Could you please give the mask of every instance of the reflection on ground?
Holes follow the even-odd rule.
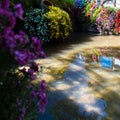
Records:
[[[115,36],[115,41],[116,43],[111,43],[108,45],[109,41],[103,41],[100,45],[100,41],[94,42],[93,43],[94,39],[93,36],[90,42],[86,42],[81,45],[77,44],[72,44],[65,49],[60,51],[56,54],[52,55],[47,59],[42,61],[38,61],[38,63],[43,65],[44,67],[43,73],[39,73],[41,77],[46,79],[48,83],[48,95],[49,103],[46,109],[46,111],[44,115],[40,115],[37,120],[85,120],[87,115],[88,117],[91,112],[89,112],[85,113],[85,111],[97,111],[96,114],[92,114],[91,118],[90,116],[88,120],[95,120],[100,119],[106,115],[107,115],[105,119],[106,120],[119,120],[120,112],[120,71],[118,70],[108,69],[101,67],[98,61],[93,61],[93,57],[92,56],[94,49],[98,49],[101,48],[104,55],[109,57],[109,56],[117,58],[120,58],[120,47],[114,47],[119,45],[120,44],[116,44],[118,39]],[[77,64],[70,64],[75,62],[76,54],[80,53],[87,58],[85,64],[85,66],[80,65],[80,63]],[[71,67],[75,69],[72,69],[71,73],[67,71],[69,71]],[[87,108],[91,105],[89,104],[93,104],[91,108]],[[82,115],[79,113],[84,113],[84,116],[80,116]],[[81,104],[85,103],[84,107]],[[81,83],[83,86],[79,87]],[[96,100],[100,104],[95,104],[97,103]],[[105,40],[107,38],[105,35]],[[104,37],[102,37],[101,42]],[[84,73],[85,75],[87,77],[84,77]],[[69,48],[73,47],[73,49]],[[84,96],[86,97],[82,97],[82,95]],[[113,40],[108,39],[111,41]],[[95,38],[97,38],[96,35]],[[98,38],[100,37],[99,35]]]

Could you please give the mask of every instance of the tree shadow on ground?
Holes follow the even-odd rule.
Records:
[[[102,99],[107,103],[106,111],[108,115],[107,116],[105,120],[119,120],[120,112],[120,78],[117,76],[113,77],[113,78],[111,77],[111,78],[107,76],[100,75],[100,73],[96,73],[92,68],[87,68],[88,74],[92,74],[92,76],[88,78],[90,79],[89,83],[89,86],[96,95],[97,96],[98,96]],[[115,73],[114,71],[104,70],[103,68],[103,72],[108,72],[111,76],[114,75]],[[93,76],[95,77],[92,77]],[[107,77],[109,78],[106,78]]]
[[[46,53],[48,57],[54,55],[56,53],[61,53],[61,55],[63,50],[68,50],[73,49],[72,45],[82,44],[83,43],[88,43],[86,42],[91,41],[90,37],[93,36],[91,37],[97,36],[97,34],[93,34],[87,33],[88,34],[84,33],[75,32],[71,34],[71,36],[63,41],[62,42],[57,40],[52,42],[49,42],[44,45],[43,44],[43,48]]]
[[[81,115],[79,111],[80,109],[80,108],[74,101],[74,100],[67,98],[69,97],[65,95],[63,91],[57,90],[53,91],[48,93],[48,98],[49,102],[46,108],[46,110],[44,114],[40,114],[36,120],[87,120],[85,119],[90,120],[95,120],[97,119],[97,115],[95,115],[95,114],[88,117],[86,117],[86,113],[84,111],[82,115]],[[81,109],[83,109],[82,107]]]

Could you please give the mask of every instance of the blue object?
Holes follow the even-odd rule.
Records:
[[[113,61],[112,63],[113,59],[110,57],[102,56],[101,55],[100,60],[101,67],[108,68],[112,68],[112,65]]]
[[[88,0],[75,0],[75,6],[78,8],[82,8],[86,5],[87,1]]]

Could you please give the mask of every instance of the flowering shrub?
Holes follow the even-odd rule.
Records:
[[[50,39],[55,39],[60,38],[64,39],[69,36],[69,35],[72,30],[72,24],[69,16],[67,12],[64,11],[57,7],[51,6],[50,5],[49,10],[45,15],[47,20],[48,20],[48,24],[50,33]]]
[[[109,34],[113,33],[113,28],[115,33],[119,33],[117,32],[118,30],[118,24],[115,24],[115,18],[116,10],[112,8],[108,8],[100,7],[98,6],[95,0],[85,2],[86,4],[83,5],[84,1],[85,0],[76,0],[77,11],[75,17],[78,19],[76,20],[79,27],[79,23],[80,25],[83,31],[84,30],[92,31],[96,32],[99,31],[99,32],[104,34],[105,33]],[[114,28],[114,24],[116,26],[115,29]],[[82,5],[82,7],[79,6]]]
[[[14,32],[14,28],[16,24],[16,18],[23,20],[23,12],[22,5],[20,4],[15,5],[14,9],[14,13],[10,8],[10,5],[9,0],[5,0],[0,2],[0,54],[0,89],[1,93],[0,98],[0,106],[1,114],[0,118],[3,120],[24,120],[25,118],[34,119],[34,115],[31,116],[31,109],[34,108],[40,112],[44,112],[44,109],[47,103],[46,92],[46,88],[45,81],[40,82],[40,86],[37,87],[39,88],[34,88],[30,80],[31,80],[35,79],[36,71],[37,73],[39,69],[38,66],[34,61],[34,59],[41,57],[46,57],[45,54],[42,49],[40,41],[38,38],[32,37],[30,40],[27,35],[21,30],[17,33]],[[38,112],[34,110],[33,112]]]
[[[85,8],[85,16],[90,17],[91,17],[92,13],[93,9],[94,10],[96,4],[97,3],[93,1],[89,3],[88,3]]]
[[[120,34],[120,10],[118,10],[116,14],[115,21],[114,33],[116,34]]]
[[[30,37],[35,36],[39,38],[40,40],[41,38],[41,42],[44,43],[47,41],[49,41],[49,36],[48,32],[49,34],[47,22],[45,18],[45,11],[44,9],[40,9],[34,8],[36,9],[31,8],[26,12],[24,20],[24,27],[26,31]]]
[[[108,8],[103,8],[100,12],[98,18],[96,19],[96,23],[98,31],[104,34],[105,33],[110,34],[108,33],[113,33],[114,26],[115,20],[114,22],[115,16],[115,10]]]

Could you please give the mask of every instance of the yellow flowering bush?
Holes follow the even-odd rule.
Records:
[[[49,31],[50,35],[50,39],[56,39],[60,38],[64,40],[65,38],[69,36],[72,31],[72,23],[68,14],[68,13],[63,10],[60,9],[60,8],[52,6],[50,6],[49,9],[49,11],[45,14],[46,18],[48,21],[49,30],[50,32]]]

